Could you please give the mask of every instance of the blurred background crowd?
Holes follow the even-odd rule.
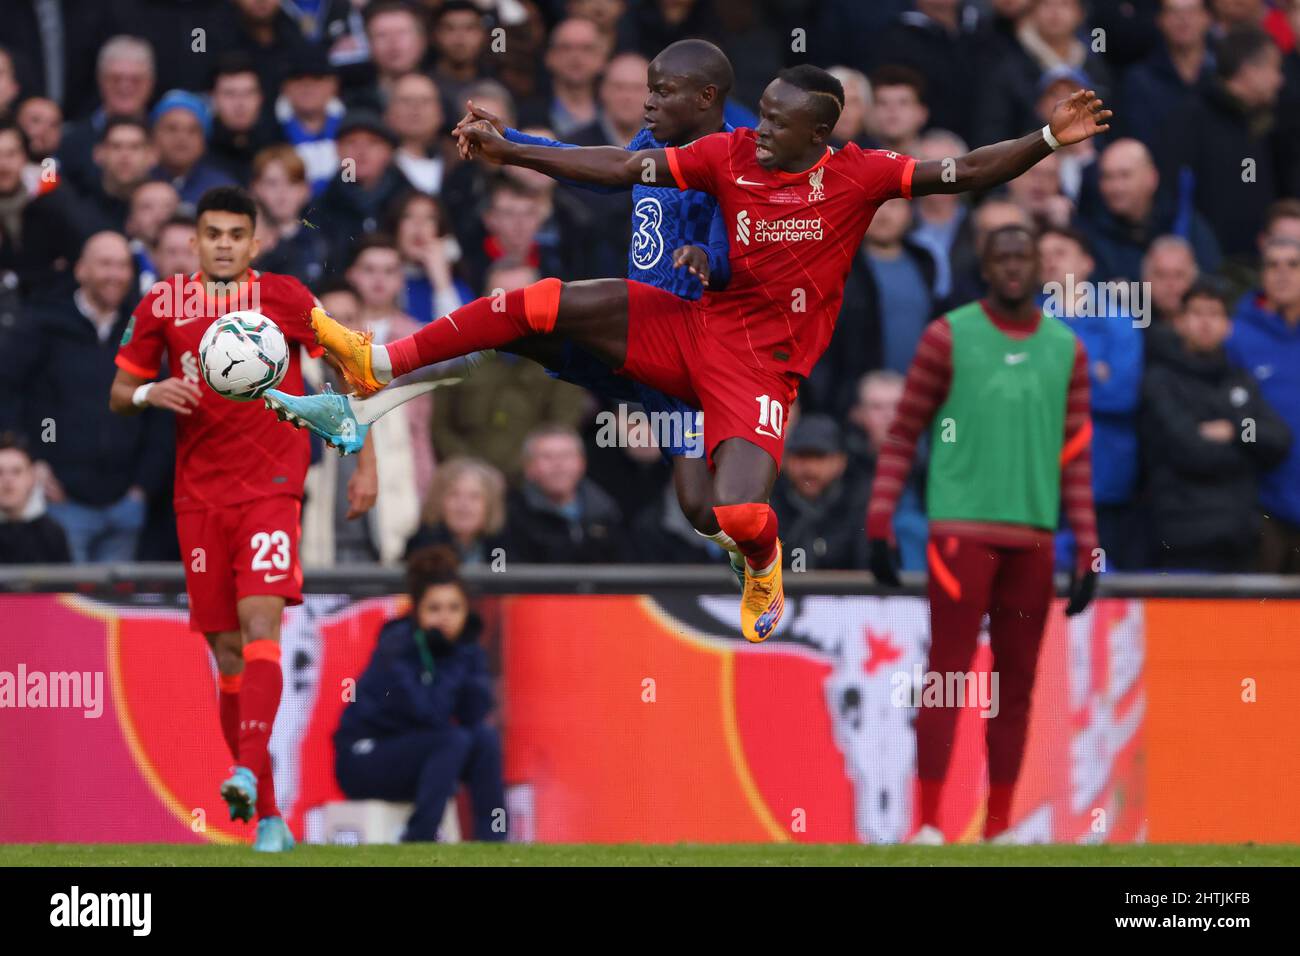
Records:
[[[260,203],[258,268],[298,276],[339,319],[391,340],[489,290],[518,288],[544,276],[575,279],[626,274],[631,196],[585,193],[530,171],[459,162],[449,131],[471,98],[519,129],[577,144],[627,144],[641,127],[647,61],[671,41],[696,35],[719,43],[737,69],[728,121],[752,126],[759,93],[780,67],[803,61],[834,68],[847,97],[834,139],[938,160],[1041,127],[1053,103],[1079,87],[1095,88],[1117,115],[1108,136],[1060,150],[1002,190],[972,198],[936,195],[882,206],[850,273],[834,342],[804,387],[774,499],[787,549],[809,569],[866,567],[862,522],[875,461],[925,323],[985,291],[977,264],[983,237],[998,226],[1022,221],[1038,234],[1045,302],[1081,336],[1090,357],[1095,492],[1108,569],[1300,572],[1300,348],[1300,2],[1277,0],[99,0],[5,0],[0,34],[0,562],[178,560],[171,509],[172,425],[163,411],[122,419],[107,410],[114,355],[132,307],[158,277],[195,272],[193,204],[208,187],[245,184]],[[317,453],[304,510],[304,564],[399,561],[415,545],[450,543],[466,561],[689,562],[722,559],[683,519],[650,431],[634,421],[614,448],[597,447],[602,399],[500,353],[463,383],[411,404],[376,427],[381,475],[378,506],[363,520],[345,521],[353,460]],[[923,461],[895,521],[906,568],[924,568]],[[1092,280],[1104,292],[1066,311],[1047,291]]]

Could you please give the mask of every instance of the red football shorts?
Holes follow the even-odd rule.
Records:
[[[222,508],[177,513],[177,529],[190,605],[190,627],[204,633],[240,630],[236,602],[243,597],[267,595],[283,597],[290,606],[302,603],[302,572],[299,556],[301,529],[301,500],[289,495],[276,495]]]
[[[731,438],[741,438],[765,450],[779,468],[782,458],[786,420],[797,394],[799,377],[793,373],[776,373],[755,367],[748,355],[706,332],[702,305],[634,280],[628,280],[628,336],[626,362],[617,372],[702,409],[707,464],[713,468],[713,453],[720,443]]]

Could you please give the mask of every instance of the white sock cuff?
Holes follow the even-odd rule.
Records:
[[[731,537],[721,530],[717,533],[707,534],[696,529],[696,533],[703,537],[716,543],[729,552],[739,553],[740,550],[736,542]]]

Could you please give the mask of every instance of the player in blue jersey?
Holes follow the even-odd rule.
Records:
[[[726,227],[714,198],[704,192],[638,184],[633,187],[633,235],[628,257],[628,277],[693,301],[700,298],[706,285],[712,290],[725,286],[730,276]],[[557,336],[537,336],[512,342],[505,350],[533,359],[558,378],[589,389],[613,401],[639,402],[648,414],[671,426],[661,431],[670,439],[663,452],[673,463],[674,484],[682,510],[697,528],[708,525],[710,476],[704,455],[702,413],[688,404],[618,374],[583,349]],[[735,76],[729,61],[719,48],[703,40],[683,40],[666,47],[648,66],[644,127],[627,146],[631,151],[684,145],[712,133],[731,130],[722,113]],[[306,426],[345,453],[360,447],[367,426],[390,408],[447,382],[448,369],[441,368],[417,381],[399,380],[372,398],[361,399],[329,393],[303,398],[271,390],[266,403],[282,417]],[[471,103],[461,125],[486,119],[512,141],[563,147],[572,145],[528,135],[506,127],[498,118]],[[728,551],[732,568],[743,587],[744,559],[735,543],[724,532],[700,533]],[[621,188],[572,183],[583,188],[612,192]]]

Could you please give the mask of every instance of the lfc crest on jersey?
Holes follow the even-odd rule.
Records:
[[[808,199],[809,203],[819,201],[825,198],[823,183],[825,168],[821,166],[809,174],[809,182],[811,189]]]

